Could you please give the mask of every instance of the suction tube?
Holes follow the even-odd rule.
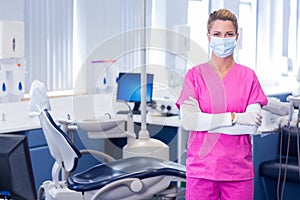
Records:
[[[285,186],[287,170],[288,158],[289,154],[290,140],[291,128],[291,124],[293,117],[294,108],[294,104],[292,100],[290,100],[289,104],[289,108],[288,125],[287,123],[288,129],[287,148],[286,152],[287,152],[285,160],[284,175],[282,184],[281,193],[280,192],[280,186],[281,174],[282,158],[283,132],[283,128],[284,127],[280,126],[280,134],[281,134],[280,138],[279,163],[279,170],[277,186],[277,200],[282,200]],[[299,111],[298,114],[299,116]]]
[[[300,152],[299,139],[300,141],[299,136],[300,132],[299,130],[300,114],[299,110],[300,104],[298,106],[298,112],[297,123],[296,128],[297,126],[297,148],[298,164],[298,177],[300,181]]]

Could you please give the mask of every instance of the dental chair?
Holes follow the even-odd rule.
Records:
[[[78,160],[82,155],[66,134],[62,130],[52,118],[49,110],[45,109],[40,113],[40,122],[51,154],[55,161],[52,171],[52,181],[45,181],[40,189],[39,198],[62,200],[70,199],[74,200],[79,199],[99,199],[103,200],[108,199],[117,200],[137,200],[154,199],[155,196],[163,196],[169,199],[175,199],[177,191],[176,181],[185,181],[185,166],[174,162],[148,157],[132,157],[109,162],[105,162],[92,167],[82,172],[75,174],[70,173],[76,168]],[[59,178],[60,173],[62,178]]]

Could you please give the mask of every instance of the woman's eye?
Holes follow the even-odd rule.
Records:
[[[232,37],[235,35],[233,33],[229,33],[225,35],[228,35],[226,36]]]

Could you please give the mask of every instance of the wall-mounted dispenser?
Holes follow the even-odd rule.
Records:
[[[7,94],[7,78],[6,71],[2,70],[1,71],[1,66],[0,69],[0,103],[5,102],[7,102],[9,100]]]
[[[93,68],[94,71],[95,69],[93,76],[97,79],[96,82],[95,92],[98,93],[107,93],[111,92],[116,83],[115,65],[112,64],[116,62],[116,60],[93,60],[92,59],[91,64],[95,65]]]
[[[17,63],[9,64],[9,68],[7,71],[7,80],[8,92],[10,97],[10,101],[20,101],[24,92],[25,71],[22,62],[15,62]]]
[[[20,101],[24,93],[25,68],[24,51],[24,21],[0,21],[0,83],[0,103],[5,102],[9,102]]]
[[[7,58],[19,58],[24,57],[24,23],[21,21],[0,21],[0,59]]]

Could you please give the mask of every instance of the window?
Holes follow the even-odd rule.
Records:
[[[284,27],[286,27],[284,33],[284,37],[285,35],[284,41],[287,46],[284,46],[284,55],[288,57],[292,60],[293,70],[295,72],[298,70],[300,63],[299,55],[300,51],[299,33],[300,29],[299,30],[300,21],[299,17],[300,11],[299,12],[300,2],[296,0],[291,0],[286,2],[290,3],[286,5],[285,6],[285,11],[288,13],[284,15],[286,18]]]
[[[73,16],[73,0],[42,0],[44,1],[36,0],[25,0],[25,14],[24,18],[25,24],[25,58],[27,62],[27,72],[28,70],[26,85],[26,92],[28,92],[32,81],[36,79],[45,83],[49,91],[60,90],[69,90],[73,88],[72,60]]]
[[[299,45],[299,24],[300,20],[299,15],[299,10],[300,2],[296,0],[285,1],[277,0],[271,3],[264,1],[258,1],[257,6],[257,45],[256,50],[257,54],[257,65],[260,70],[267,72],[269,76],[277,77],[286,76],[293,77],[296,72],[297,72],[299,64]]]
[[[207,30],[207,21],[209,13],[209,0],[196,1],[192,1],[190,0],[188,3],[188,24],[190,27],[190,36],[191,42],[193,42],[200,46],[208,55],[208,50]],[[194,66],[187,66],[189,68]]]
[[[239,11],[238,21],[239,25],[239,39],[237,47],[238,51],[236,51],[235,55],[238,62],[249,67],[253,69],[257,69],[256,64],[256,9],[256,0],[240,0]]]
[[[238,18],[239,22],[239,28],[240,36],[236,52],[235,53],[235,57],[237,61],[254,69],[256,69],[256,6],[256,0],[241,0],[239,7],[239,14]],[[188,24],[191,28],[190,33],[191,40],[201,46],[205,52],[209,54],[209,50],[208,43],[206,35],[207,33],[207,21],[209,14],[210,0],[194,1],[190,0],[188,7]]]

